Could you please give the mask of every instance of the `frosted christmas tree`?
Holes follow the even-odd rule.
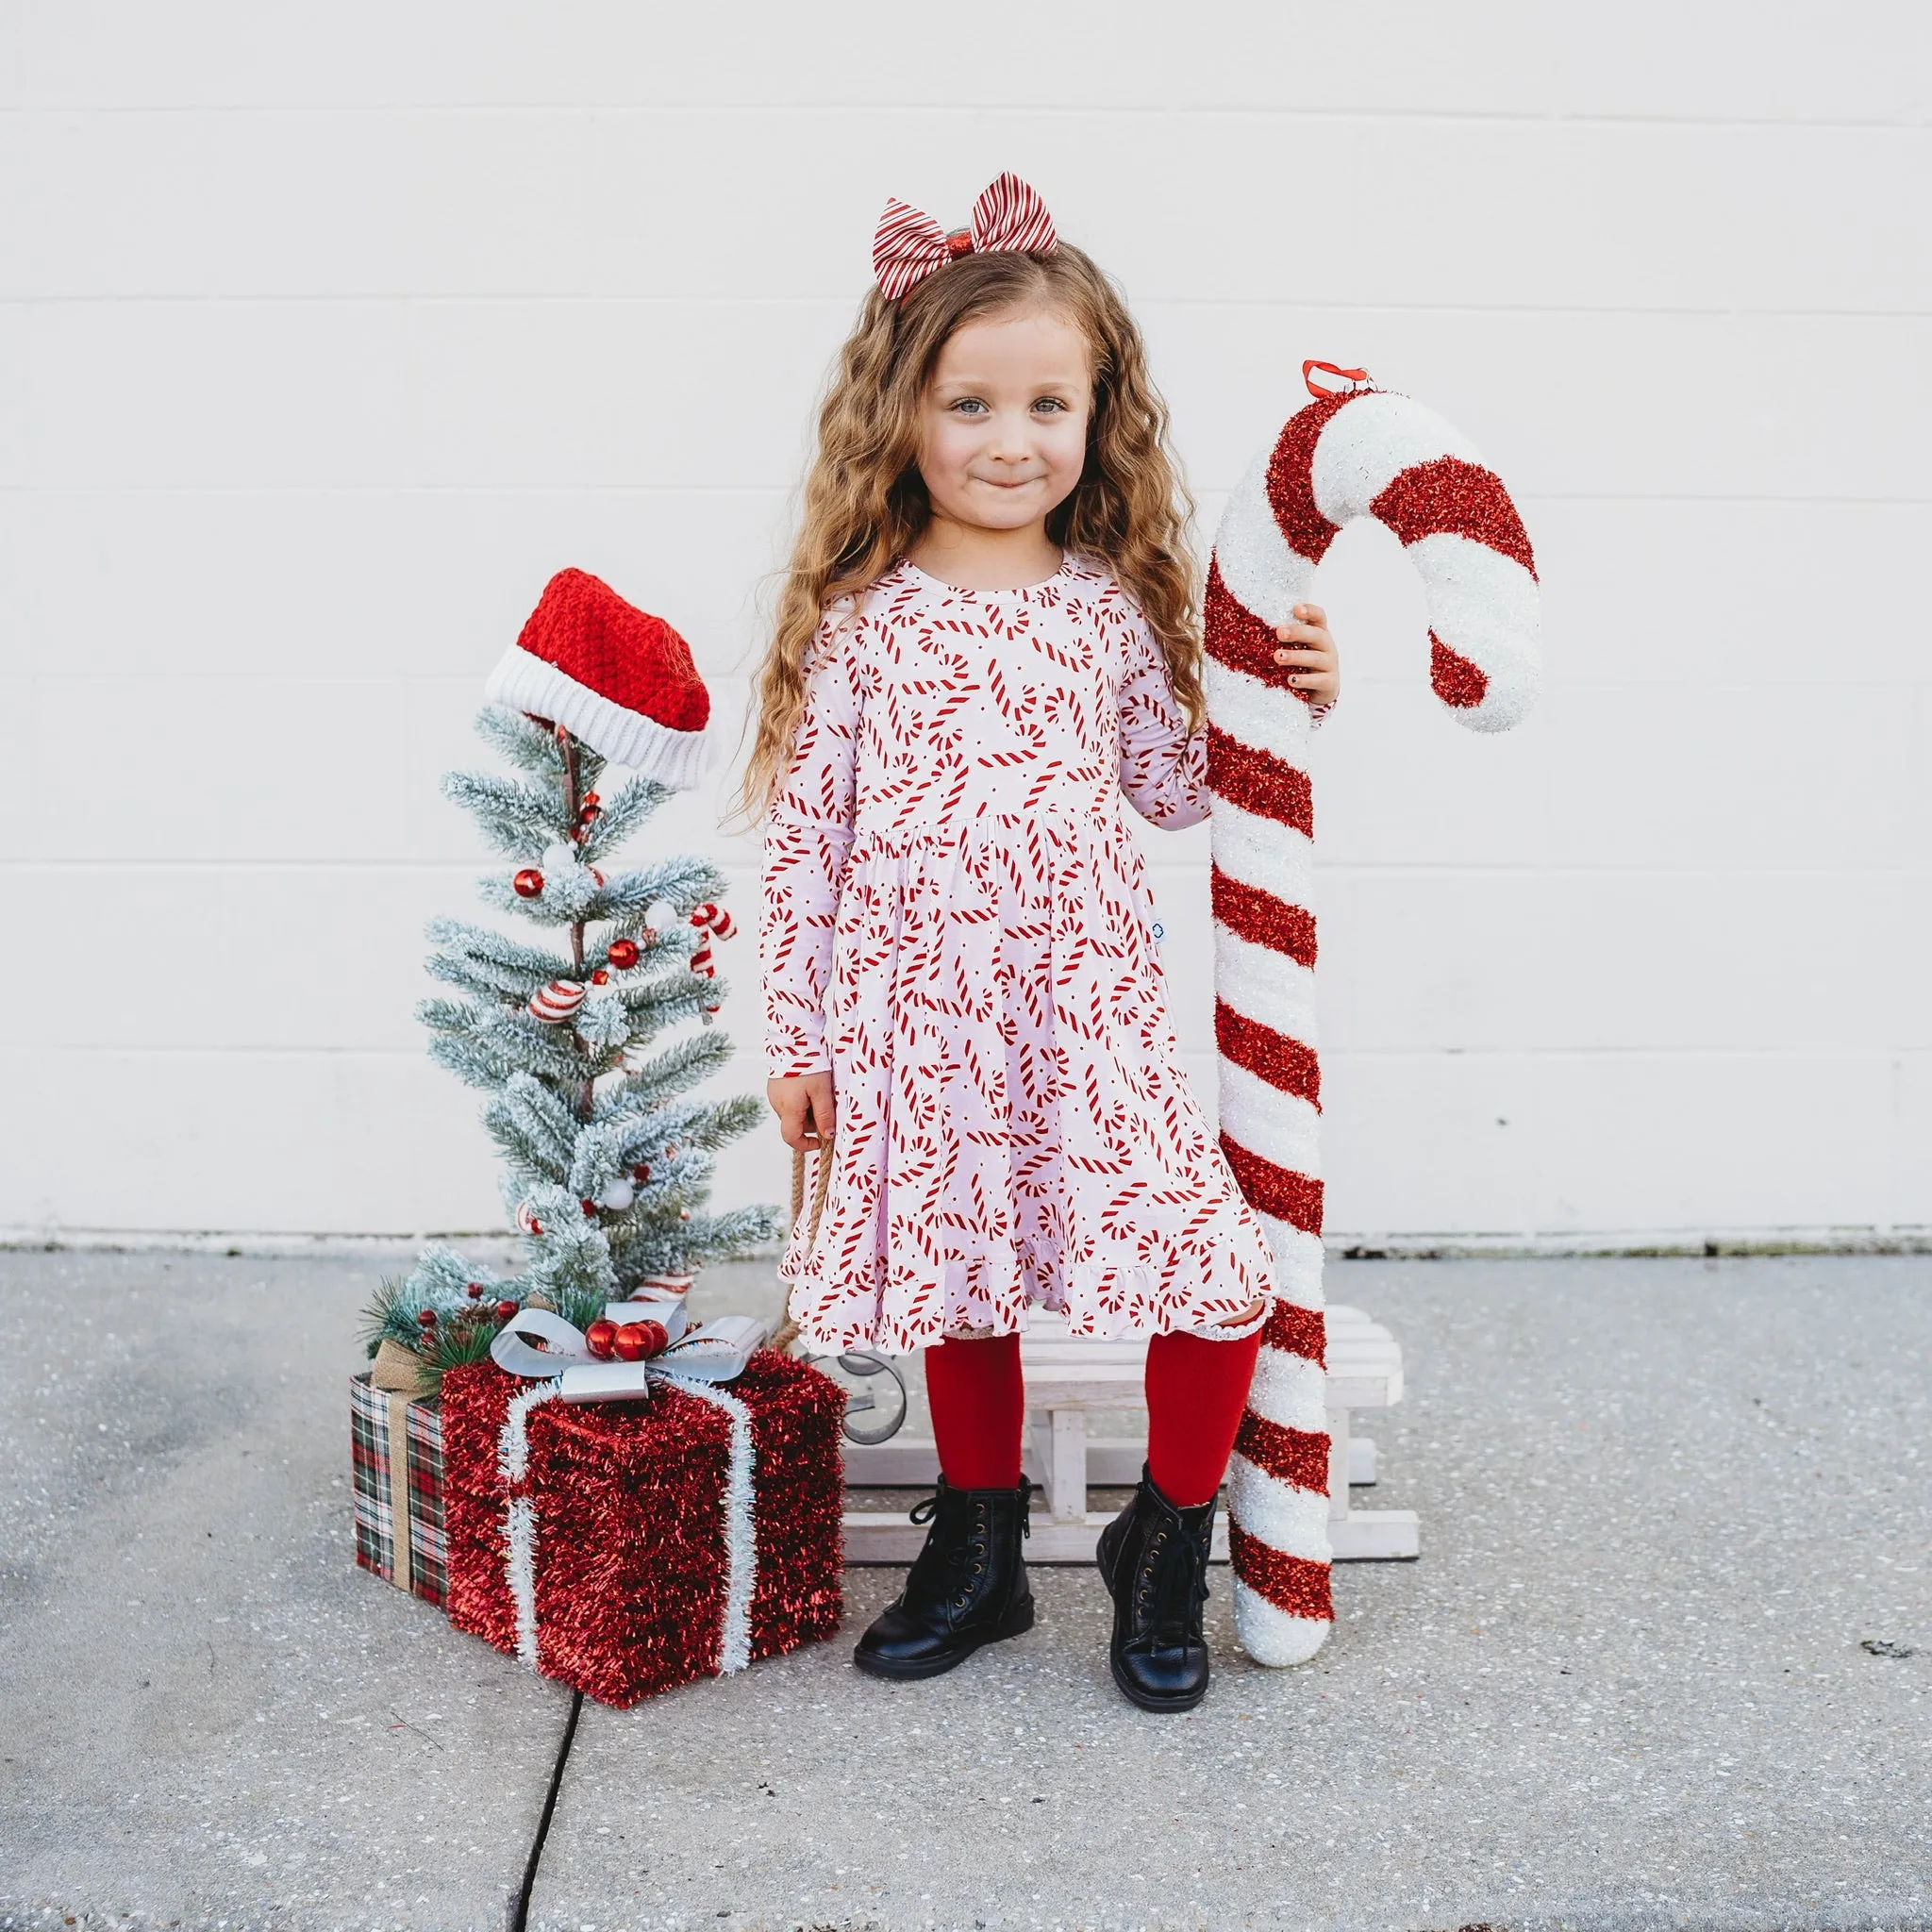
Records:
[[[429,972],[455,991],[420,1006],[434,1058],[488,1096],[482,1119],[505,1158],[504,1203],[524,1241],[524,1268],[508,1279],[440,1244],[427,1248],[404,1282],[387,1285],[372,1308],[366,1339],[373,1354],[384,1340],[412,1350],[434,1382],[443,1369],[485,1357],[500,1324],[523,1306],[546,1306],[585,1329],[615,1300],[681,1293],[698,1266],[771,1241],[778,1227],[772,1208],[707,1209],[717,1149],[752,1127],[762,1110],[750,1095],[711,1102],[686,1097],[724,1064],[731,1043],[709,1024],[726,991],[715,974],[712,944],[732,935],[718,871],[695,857],[665,857],[620,869],[616,850],[672,793],[697,781],[709,701],[682,639],[584,573],[567,570],[553,579],[515,645],[491,676],[476,728],[518,774],[450,773],[442,786],[507,860],[478,882],[483,900],[538,928],[529,938],[447,918],[431,923]],[[631,773],[608,796],[600,791],[608,759]]]

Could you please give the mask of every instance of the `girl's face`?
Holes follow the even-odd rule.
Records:
[[[918,465],[936,515],[971,527],[1011,531],[1039,524],[1074,491],[1084,470],[1091,400],[1091,353],[1085,336],[1074,325],[1056,314],[1027,310],[989,317],[961,326],[943,344],[923,402]]]

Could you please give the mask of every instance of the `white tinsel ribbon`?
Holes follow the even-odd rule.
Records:
[[[755,1514],[755,1454],[751,1412],[743,1400],[714,1385],[667,1375],[662,1379],[725,1412],[731,1427],[729,1462],[724,1498],[726,1583],[718,1667],[719,1675],[729,1675],[745,1668],[750,1660],[750,1610],[756,1585],[757,1547]]]
[[[751,1411],[741,1399],[708,1383],[658,1371],[652,1377],[724,1410],[730,1425],[730,1452],[723,1502],[725,1557],[725,1591],[717,1670],[724,1676],[744,1669],[750,1660],[750,1608],[756,1586],[755,1453]],[[536,1601],[536,1574],[539,1519],[534,1502],[525,1495],[511,1498],[507,1516],[507,1579],[516,1615],[518,1658],[534,1671],[538,1669],[539,1639]],[[527,1387],[512,1399],[499,1436],[499,1470],[507,1488],[524,1482],[528,1471],[528,1417],[533,1409],[561,1393],[560,1377]]]
[[[538,1518],[534,1504],[526,1497],[512,1497],[507,1516],[507,1579],[516,1615],[518,1657],[534,1671],[539,1661],[535,1588]],[[512,1399],[499,1435],[499,1471],[507,1487],[524,1482],[528,1469],[527,1420],[531,1410],[559,1393],[560,1382],[554,1378],[524,1389]]]

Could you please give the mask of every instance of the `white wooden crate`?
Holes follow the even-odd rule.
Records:
[[[1024,1472],[1044,1487],[1045,1515],[1036,1512],[1025,1554],[1029,1562],[1083,1563],[1092,1560],[1095,1536],[1111,1516],[1087,1508],[1088,1487],[1127,1487],[1139,1481],[1145,1452],[1144,1437],[1124,1433],[1089,1434],[1089,1416],[1142,1408],[1145,1341],[1103,1341],[1068,1337],[1062,1317],[1038,1310],[1021,1345],[1029,1409]],[[1419,1555],[1419,1522],[1413,1511],[1352,1508],[1349,1486],[1375,1482],[1375,1444],[1351,1433],[1352,1410],[1391,1407],[1404,1392],[1401,1350],[1391,1334],[1358,1309],[1340,1306],[1327,1308],[1327,1416],[1330,1438],[1330,1537],[1336,1560],[1407,1559]],[[845,1445],[847,1487],[865,1489],[933,1485],[940,1470],[933,1441],[902,1436],[877,1446]],[[847,1563],[905,1563],[918,1554],[925,1534],[901,1512],[850,1511],[843,1517]],[[1217,1520],[1212,1560],[1226,1561],[1225,1511]]]

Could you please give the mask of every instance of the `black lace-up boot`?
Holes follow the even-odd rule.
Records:
[[[899,1597],[872,1624],[854,1650],[858,1667],[878,1676],[907,1679],[934,1676],[954,1668],[983,1644],[1016,1636],[1033,1625],[1034,1606],[1021,1547],[1029,1531],[1028,1506],[1033,1484],[1024,1478],[1017,1488],[964,1491],[949,1487],[941,1476],[935,1495],[914,1507],[910,1520],[932,1525]]]
[[[1217,1500],[1188,1508],[1176,1508],[1153,1482],[1144,1468],[1133,1502],[1101,1533],[1095,1557],[1115,1607],[1109,1652],[1111,1671],[1118,1687],[1135,1705],[1151,1711],[1185,1711],[1201,1704],[1209,1680],[1209,1657],[1203,1626],[1203,1607],[1208,1593],[1207,1574]]]

